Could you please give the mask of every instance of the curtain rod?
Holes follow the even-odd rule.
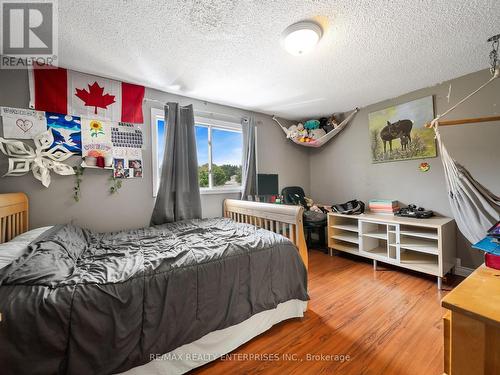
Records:
[[[212,116],[217,115],[231,118],[240,120],[242,118],[246,118],[249,116],[245,115],[239,115],[241,116],[224,113],[207,111],[198,110],[194,110],[195,114],[208,114],[206,115]],[[164,106],[168,103],[155,99],[148,98],[144,97],[143,101],[154,102],[162,105],[163,106]]]

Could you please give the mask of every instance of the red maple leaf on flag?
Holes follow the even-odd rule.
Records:
[[[100,87],[98,83],[94,82],[92,85],[88,85],[88,91],[85,89],[80,89],[76,88],[76,96],[82,100],[85,104],[85,106],[95,107],[95,114],[97,114],[97,107],[101,108],[106,109],[108,105],[115,103],[115,95],[104,94],[104,87]]]

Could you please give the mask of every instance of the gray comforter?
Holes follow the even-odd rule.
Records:
[[[256,313],[276,307],[279,303],[292,299],[308,300],[306,270],[293,244],[287,239],[271,232],[225,219],[207,219],[186,221],[138,230],[101,234],[70,225],[56,226],[31,243],[27,254],[0,271],[0,311],[4,319],[0,323],[0,367],[2,374],[109,374],[149,362],[151,354],[162,354],[196,340],[209,332],[240,323]]]

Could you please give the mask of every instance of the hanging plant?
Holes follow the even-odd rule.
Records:
[[[117,178],[113,175],[110,177],[111,185],[109,189],[110,194],[113,194],[118,193],[119,189],[121,189],[122,185],[122,180]]]
[[[80,166],[74,166],[73,168],[75,176],[75,185],[73,189],[73,198],[75,202],[79,202],[81,195],[81,190],[80,185],[82,181],[82,177],[84,172],[84,168]]]

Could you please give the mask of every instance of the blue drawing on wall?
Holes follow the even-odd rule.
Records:
[[[81,124],[80,117],[73,116],[54,113],[46,112],[47,127],[53,131],[54,141],[52,147],[56,145],[62,145],[72,152],[78,155],[81,155]]]

